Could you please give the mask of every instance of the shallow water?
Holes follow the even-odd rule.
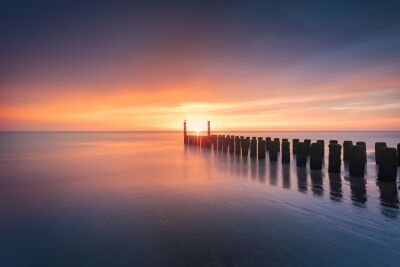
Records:
[[[325,139],[326,146],[329,139],[367,141],[368,161],[366,179],[350,178],[343,164],[342,175],[328,175],[326,168],[321,172],[312,172],[308,169],[297,169],[293,161],[290,165],[248,159],[193,147],[184,147],[182,133],[142,132],[34,132],[18,133],[0,133],[0,266],[379,266],[398,266],[400,258],[400,213],[398,207],[398,183],[377,184],[373,150],[373,142],[385,141],[390,146],[395,146],[400,140],[400,132],[315,132],[233,133],[237,135],[260,136],[265,137]]]

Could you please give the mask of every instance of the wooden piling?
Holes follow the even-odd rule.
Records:
[[[234,153],[235,149],[234,150],[235,146],[235,136],[231,135],[229,139],[229,153],[232,154]]]
[[[357,141],[356,144],[356,146],[360,146],[362,148],[363,154],[363,161],[365,165],[367,162],[366,146],[366,143],[362,141]]]
[[[308,157],[310,154],[311,140],[309,139],[305,139],[304,142],[306,145],[306,153]]]
[[[347,140],[343,142],[343,160],[345,161],[349,161],[350,159],[350,154],[353,149],[353,143],[354,142],[350,141]]]
[[[336,140],[331,140],[330,139],[329,144],[335,143],[333,144],[338,144],[338,141]]]
[[[321,156],[323,160],[325,154],[324,152],[325,152],[324,142],[325,144],[324,140],[317,140],[317,144],[319,144],[321,151]]]
[[[297,152],[297,144],[299,143],[299,139],[293,139],[292,148],[293,154],[296,154]]]
[[[387,147],[386,143],[384,142],[376,142],[375,145],[375,160],[377,165],[379,165],[381,161],[381,151],[382,149]]]
[[[312,143],[310,147],[310,169],[315,170],[321,170],[322,168],[322,159],[321,145],[318,143]]]
[[[280,152],[280,139],[278,138],[274,138],[273,143],[275,146],[276,151],[279,152]]]
[[[364,148],[361,146],[357,145],[350,147],[350,151],[347,151],[349,159],[349,175],[352,177],[364,177],[365,171],[364,152]]]
[[[266,143],[266,150],[269,150],[272,142],[271,137],[266,137],[266,141],[265,139]]]
[[[241,150],[241,144],[240,146],[241,140],[237,135],[235,138],[235,154],[240,154]]]
[[[329,161],[328,172],[331,173],[340,173],[341,169],[341,151],[342,147],[340,144],[334,143],[330,143],[329,148]]]
[[[257,139],[256,137],[252,137],[250,145],[250,157],[253,158],[257,157]]]
[[[397,146],[397,152],[398,166],[400,166],[400,143],[398,143]]]
[[[242,150],[242,156],[247,158],[248,157],[248,153],[250,144],[250,139],[249,137],[245,137],[247,138],[243,139],[241,150]]]
[[[296,166],[299,167],[306,167],[307,159],[307,144],[304,142],[298,142],[297,146],[296,161]]]
[[[258,140],[258,159],[265,159],[266,157],[266,141],[262,138]]]
[[[287,164],[290,163],[290,142],[288,142],[288,139],[283,139],[282,142],[282,153],[281,160],[283,164]]]
[[[378,179],[381,181],[390,182],[394,182],[396,181],[397,171],[397,153],[396,148],[386,147],[379,149],[380,157],[380,162],[378,172]]]
[[[276,144],[275,142],[271,142],[270,146],[268,152],[269,150],[269,158],[271,162],[276,162],[278,160],[277,153],[277,149]]]

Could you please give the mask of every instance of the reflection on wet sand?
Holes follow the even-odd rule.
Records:
[[[380,192],[381,207],[381,212],[386,216],[394,218],[397,218],[399,214],[399,202],[397,186],[396,182],[382,182],[378,181],[377,184],[378,187]]]
[[[307,168],[302,167],[298,167],[296,170],[297,174],[298,186],[298,191],[304,193],[306,193],[308,189],[307,180]]]
[[[293,161],[291,164],[282,164],[279,162],[270,162],[268,159],[264,160],[237,155],[224,153],[217,151],[202,150],[202,153],[209,163],[210,157],[215,156],[213,163],[217,165],[222,172],[226,171],[237,176],[247,178],[264,184],[268,174],[269,184],[273,186],[278,186],[279,177],[282,177],[282,188],[291,189],[291,172],[295,170],[297,177],[297,191],[303,193],[307,193],[309,186],[314,197],[323,197],[324,193],[324,182],[325,172],[318,170],[308,170],[308,168],[292,168]],[[382,214],[389,217],[398,217],[399,202],[397,183],[388,183],[376,182],[380,195],[380,203],[382,207]],[[344,176],[343,179],[349,183],[350,189],[350,198],[354,206],[361,207],[366,207],[366,203],[368,199],[367,189],[366,186],[367,182],[365,178]],[[339,174],[328,173],[329,183],[329,198],[336,202],[343,202],[342,176]],[[344,170],[348,169],[348,164],[344,163]],[[310,172],[310,185],[308,182],[308,172]]]
[[[285,188],[290,189],[291,185],[290,170],[290,164],[282,164],[282,168],[283,188]]]
[[[341,178],[340,174],[337,174],[329,173],[330,191],[330,199],[334,200],[335,201],[341,201],[343,196],[342,193],[342,185]]]
[[[323,172],[319,170],[311,170],[310,173],[311,179],[312,191],[315,196],[322,196],[323,194]]]
[[[353,200],[353,204],[357,206],[364,206],[367,201],[366,181],[364,178],[358,177],[349,177],[350,184],[351,190],[351,199]]]

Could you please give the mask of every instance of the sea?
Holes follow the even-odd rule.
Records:
[[[396,147],[400,140],[400,132],[220,132],[226,134],[276,138],[325,140],[325,157],[323,171],[312,171],[308,168],[297,168],[293,157],[290,164],[265,160],[251,159],[218,151],[183,145],[183,132],[0,132],[0,266],[177,266],[400,266],[400,238],[399,179],[393,183],[378,182],[374,153],[374,142],[386,142],[389,147]],[[365,178],[349,177],[347,164],[342,164],[341,174],[328,174],[328,143],[333,138],[341,143],[346,140],[367,142],[367,161]]]

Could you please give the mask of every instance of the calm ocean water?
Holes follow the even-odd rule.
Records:
[[[400,142],[400,132],[274,132],[232,133],[236,135],[289,138],[324,139],[327,145],[329,139],[367,141],[368,163],[365,179],[348,177],[346,166],[342,165],[342,175],[328,175],[326,168],[321,172],[312,172],[308,169],[297,169],[293,161],[290,165],[247,159],[192,147],[184,147],[182,133],[166,132],[4,132],[0,134],[0,266],[336,266],[400,266],[400,238],[399,183],[377,183],[373,151],[374,141],[382,141],[393,147]]]

